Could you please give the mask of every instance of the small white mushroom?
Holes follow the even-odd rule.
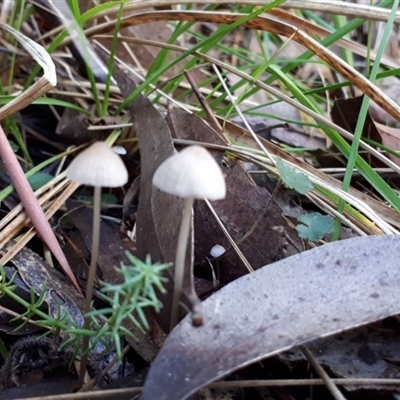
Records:
[[[106,142],[95,142],[90,146],[75,157],[67,170],[67,177],[72,180],[86,185],[106,187],[115,187],[122,186],[128,182],[128,173],[124,164],[119,155],[116,154]]]
[[[224,176],[218,164],[208,151],[200,146],[194,145],[188,147],[165,160],[157,169],[153,177],[153,184],[162,191],[184,198],[191,197],[197,199],[219,200],[224,198],[226,194],[226,188]]]
[[[76,156],[67,169],[67,177],[72,180],[82,184],[94,186],[93,205],[93,217],[92,246],[91,259],[87,283],[85,303],[85,314],[89,313],[93,292],[93,288],[99,251],[100,229],[101,187],[115,187],[122,186],[128,182],[128,172],[122,160],[111,148],[106,142],[96,142]],[[84,336],[82,347],[82,355],[87,350],[89,342],[89,336]],[[86,369],[87,358],[85,357],[81,361],[80,380]],[[85,316],[84,329],[90,329],[90,319]]]
[[[204,148],[200,146],[194,145],[186,148],[179,153],[173,155],[160,164],[154,174],[152,182],[159,189],[170,194],[181,197],[185,199],[182,219],[179,234],[175,261],[174,288],[170,327],[171,325],[171,329],[178,323],[179,307],[179,302],[182,292],[184,273],[184,264],[191,223],[192,210],[194,199],[201,199],[216,200],[223,199],[226,194],[226,188],[224,176],[218,164],[208,151]]]
[[[97,264],[100,232],[101,187],[115,187],[122,186],[128,182],[128,172],[122,160],[111,148],[106,142],[95,142],[90,146],[75,157],[67,169],[67,177],[72,180],[82,184],[94,186],[93,205],[93,216],[92,249],[91,262],[88,280],[88,287],[87,294],[90,293],[89,305],[91,300],[92,290],[89,285],[93,286],[94,277]]]
[[[222,256],[226,251],[226,249],[222,246],[218,244],[215,244],[210,251],[210,255],[214,258],[216,258]]]
[[[112,149],[116,154],[121,155],[126,155],[127,153],[127,151],[125,147],[121,146],[113,146]]]

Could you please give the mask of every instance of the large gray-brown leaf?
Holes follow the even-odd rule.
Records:
[[[372,322],[400,312],[400,271],[399,267],[400,245],[400,236],[376,236],[350,239],[325,245],[293,256],[264,267],[231,283],[202,303],[207,323],[202,328],[194,329],[187,318],[180,323],[170,335],[152,366],[146,381],[141,400],[166,399],[171,400],[186,399],[197,390],[239,368],[308,341]]]
[[[163,192],[152,185],[152,178],[156,169],[163,161],[175,152],[170,131],[164,119],[148,99],[142,95],[138,95],[128,108],[139,141],[141,160],[140,191],[137,218],[137,246],[138,256],[143,259],[150,254],[153,262],[174,262],[180,223],[182,216],[184,199]],[[165,331],[169,331],[170,310],[172,301],[173,275],[173,268],[169,268],[170,280],[164,284],[167,293],[158,295],[163,305],[162,311],[156,317],[158,322]],[[193,263],[193,233],[189,239],[185,263],[186,267],[184,284],[185,294],[192,299],[191,304],[200,303],[194,291],[192,267]],[[114,75],[125,97],[137,87],[131,77],[116,67]]]
[[[332,377],[355,379],[360,378],[367,380],[370,379],[400,379],[400,372],[398,361],[400,358],[400,348],[399,333],[397,329],[390,329],[383,324],[376,323],[346,331],[329,338],[324,338],[318,339],[306,346],[322,366],[329,371]],[[301,351],[292,351],[282,353],[278,358],[285,364],[296,364],[301,361],[305,361],[305,357]],[[355,386],[351,385],[347,385],[345,390],[350,391],[360,390],[363,386],[359,385]],[[369,384],[363,387],[366,389],[383,390],[382,386]],[[386,386],[384,390],[389,391],[395,391],[397,385]]]

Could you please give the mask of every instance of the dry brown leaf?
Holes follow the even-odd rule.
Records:
[[[374,123],[382,139],[382,144],[387,147],[395,151],[400,152],[400,129],[383,125],[378,123]],[[387,156],[390,159],[395,163],[400,166],[400,159],[393,155],[388,153]]]
[[[137,249],[139,257],[143,259],[149,254],[153,262],[174,262],[179,228],[182,216],[183,206],[183,199],[163,192],[155,188],[152,184],[152,178],[158,165],[175,152],[169,128],[162,116],[147,99],[140,94],[128,108],[139,140],[141,159],[140,191],[137,218]],[[191,308],[200,304],[194,289],[192,268],[193,264],[193,240],[189,240],[188,248],[186,257],[185,286],[184,292]],[[157,319],[163,329],[168,333],[173,284],[173,268],[169,268],[169,281],[164,285],[167,291],[165,295],[159,295],[163,305],[161,313],[157,315]],[[122,92],[126,96],[136,88],[132,79],[120,69],[116,69],[115,75]]]
[[[317,177],[328,184],[328,185],[338,189],[342,187],[342,183],[338,180],[318,170],[300,159],[295,157],[272,143],[260,138],[264,147],[272,154],[277,156],[295,165],[297,165],[302,169]],[[350,188],[349,193],[367,204],[383,219],[394,226],[400,227],[400,223],[397,211],[387,206],[383,203],[354,188]],[[225,130],[236,143],[248,146],[254,149],[258,149],[258,146],[248,131],[232,123],[226,122],[225,125]],[[373,230],[375,227],[371,227],[369,234],[378,234],[382,232],[379,230]],[[220,120],[222,124],[224,121]]]
[[[333,376],[344,378],[355,379],[359,378],[366,379],[400,379],[400,370],[398,366],[400,359],[400,352],[399,333],[394,330],[386,329],[382,326],[383,324],[376,323],[369,326],[354,329],[329,338],[319,339],[306,346],[315,356],[315,357],[322,366],[330,371]],[[289,352],[281,354],[279,358],[284,362],[295,362],[305,359],[300,352]],[[356,387],[350,385],[345,387],[348,390],[356,390],[363,387],[363,384]],[[368,389],[383,390],[382,386],[375,386],[367,385]],[[396,390],[395,386],[386,386],[384,390],[391,391]]]
[[[353,98],[336,100],[331,110],[331,118],[334,123],[350,132],[354,133],[358,122],[361,107],[363,99],[363,96]],[[367,113],[362,133],[362,137],[368,139],[381,143],[381,137],[369,113]],[[372,156],[368,153],[366,154],[362,152],[359,154],[371,165],[375,167],[380,167],[384,166],[381,161]]]
[[[102,244],[99,249],[98,265],[100,270],[99,278],[103,281],[110,284],[117,284],[121,283],[122,276],[115,270],[123,263],[127,266],[126,250],[136,256],[136,248],[134,244],[126,235],[102,221],[100,230],[101,234],[100,240]],[[68,201],[68,208],[72,210],[69,214],[80,233],[81,238],[76,235],[70,240],[74,240],[74,247],[79,249],[81,254],[87,254],[91,248],[92,234],[92,223],[93,213],[89,208],[81,207],[79,202],[72,201]],[[137,353],[147,362],[151,362],[155,357],[158,351],[153,339],[153,334],[156,328],[149,334],[142,331],[129,321],[124,321],[124,327],[130,331],[135,337],[126,336],[126,340]],[[71,251],[65,254],[73,266],[78,262],[82,263],[78,256]],[[153,318],[148,317],[149,324],[153,329]],[[84,249],[78,247],[82,237]],[[87,268],[85,275],[89,272]],[[76,261],[73,265],[71,261]]]
[[[45,262],[42,258],[28,248],[24,247],[13,258],[11,262],[17,270],[19,275],[29,289],[33,291],[38,297],[44,292],[45,294],[45,301],[48,305],[49,309],[49,315],[54,318],[58,318],[68,312],[73,319],[77,326],[83,326],[83,315],[82,310],[84,310],[83,299],[81,295],[74,289],[70,283],[66,281],[63,275]],[[13,241],[11,241],[0,249],[0,255],[3,256],[13,247]]]

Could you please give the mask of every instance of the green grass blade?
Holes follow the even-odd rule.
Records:
[[[138,86],[138,88],[130,94],[124,102],[120,105],[116,111],[117,114],[124,110],[131,101],[140,93],[146,89],[160,77],[163,73],[171,68],[178,63],[191,55],[196,51],[201,49],[203,52],[207,52],[213,45],[229,32],[251,19],[283,3],[286,0],[275,0],[269,4],[260,8],[253,12],[241,18],[229,25],[220,27],[220,29],[214,34],[202,42],[197,44],[190,49],[184,52],[179,56],[164,66],[151,76],[148,76],[144,82]]]

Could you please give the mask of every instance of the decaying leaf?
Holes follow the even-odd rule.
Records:
[[[149,253],[153,262],[174,262],[179,229],[183,208],[183,199],[163,192],[156,188],[151,183],[155,170],[162,162],[175,152],[169,128],[162,116],[154,107],[150,101],[140,94],[128,108],[139,140],[141,159],[140,192],[137,219],[137,241],[138,257],[144,259]],[[172,267],[169,271],[170,279],[164,286],[167,292],[159,296],[163,304],[162,312],[157,315],[158,321],[165,331],[169,331],[169,323],[173,284],[172,278],[173,274]],[[193,262],[193,240],[189,240],[186,261],[187,268],[184,281],[185,293],[191,299],[190,304],[199,303],[194,288],[192,268]],[[126,96],[136,87],[132,79],[121,70],[116,69],[115,75],[122,92]]]
[[[45,301],[49,308],[49,315],[54,318],[57,318],[68,313],[72,318],[78,327],[83,325],[83,317],[82,310],[84,310],[83,299],[80,295],[65,279],[63,275],[50,266],[39,256],[28,248],[24,247],[13,258],[11,262],[17,270],[19,275],[28,288],[32,289],[37,296],[40,296],[45,289]],[[8,250],[12,248],[13,243],[11,241],[0,250],[1,256],[5,255]]]
[[[121,276],[116,271],[116,267],[119,267],[121,263],[126,261],[126,250],[136,255],[136,248],[133,242],[123,233],[117,229],[102,221],[101,224],[101,241],[102,245],[99,250],[98,264],[100,271],[100,278],[106,282],[112,284],[117,284],[121,283]],[[73,200],[68,200],[67,205],[70,211],[69,215],[73,220],[75,226],[79,231],[87,249],[91,249],[93,216],[92,211],[86,207],[81,207],[81,203]],[[86,255],[86,248],[84,252]]]
[[[60,349],[60,341],[54,338],[46,337],[39,338],[38,336],[28,336],[17,341],[11,348],[6,361],[0,369],[0,393],[6,389],[18,386],[23,386],[44,380],[46,375],[56,375],[55,371],[61,370],[64,376],[71,375],[68,366],[73,353],[71,349],[67,347]],[[2,393],[0,398],[4,399],[11,398]]]
[[[0,331],[5,332],[10,335],[18,335],[31,334],[41,329],[42,327],[29,323],[22,326],[22,321],[14,319],[15,315],[22,315],[27,309],[8,296],[2,296],[0,304],[2,309],[0,312]],[[15,268],[5,266],[4,269],[8,280],[12,280],[14,287],[15,285],[14,293],[29,303],[31,300],[31,294],[29,289],[22,279],[16,274]],[[46,312],[48,311],[47,304],[43,304],[40,311]],[[16,314],[9,314],[7,310],[10,310]]]
[[[375,123],[377,129],[382,139],[382,144],[390,149],[396,151],[398,154],[400,150],[400,129],[398,128],[387,126],[377,123]],[[400,158],[393,154],[388,153],[387,156],[389,159],[399,166],[400,166]]]
[[[370,139],[391,149],[397,152],[400,148],[399,139],[400,138],[399,129],[374,122],[369,112],[368,112],[365,122],[362,134],[363,139],[364,138]],[[360,96],[355,98],[337,100],[332,108],[331,115],[333,122],[353,133],[357,123],[363,96]],[[368,155],[363,158],[370,157],[373,166],[378,167],[384,166],[381,161],[380,161],[368,154]],[[392,161],[398,165],[400,165],[400,159],[394,155],[389,153],[387,157]]]
[[[64,377],[59,377],[52,380],[45,380],[40,382],[18,386],[7,390],[1,393],[2,400],[13,400],[17,399],[34,397],[38,398],[52,395],[57,396],[61,396],[67,393],[71,393],[76,386],[76,378],[68,376],[62,376]]]
[[[141,400],[165,399],[172,400],[185,399],[206,384],[221,378],[239,368],[308,341],[372,322],[400,312],[400,271],[398,267],[398,259],[400,252],[400,236],[382,236],[360,237],[332,243],[293,256],[264,267],[231,283],[202,303],[207,322],[203,327],[194,329],[187,318],[180,323],[166,340],[148,375]]]
[[[89,125],[94,124],[88,116],[79,113],[75,110],[70,109],[66,109],[57,125],[56,131],[60,140],[66,143],[78,145],[87,143],[94,140],[105,140],[111,131],[102,129],[94,130],[89,129]],[[106,121],[102,121],[98,126],[106,125]]]
[[[331,111],[331,117],[333,122],[350,132],[354,133],[356,128],[363,99],[363,96],[353,98],[336,100]],[[368,139],[381,143],[382,141],[381,137],[369,113],[367,113],[362,133],[362,137]],[[372,166],[379,167],[384,166],[381,161],[372,156],[368,153],[365,155],[362,151],[360,155],[370,162]]]
[[[328,338],[318,339],[306,346],[314,355],[318,362],[334,376],[339,378],[382,379],[400,379],[400,373],[399,363],[400,359],[400,348],[399,335],[397,331],[385,328],[380,324],[376,323],[371,325],[353,329]],[[303,354],[299,351],[284,353],[278,357],[285,363],[289,362],[295,363],[301,360],[305,360]],[[356,390],[362,388],[362,385],[353,386],[348,384],[345,390]],[[398,387],[392,386],[385,386],[384,390],[391,391],[398,391]],[[375,389],[383,390],[382,386],[376,385]],[[374,387],[370,385],[366,385],[370,390]]]

